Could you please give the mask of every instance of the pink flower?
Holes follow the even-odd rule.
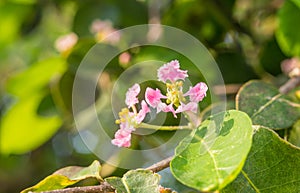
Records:
[[[139,124],[142,122],[148,112],[150,112],[150,110],[148,106],[144,100],[143,100],[141,104],[141,106],[142,106],[140,111],[139,112],[136,116],[136,123]]]
[[[117,122],[115,123],[120,124],[120,128],[115,134],[115,138],[110,142],[115,145],[119,147],[129,147],[131,144],[130,139],[131,141],[131,133],[136,130],[135,129],[143,120],[148,112],[150,112],[150,110],[147,104],[144,100],[141,103],[141,108],[139,112],[137,112],[137,110],[135,106],[136,103],[139,103],[137,96],[138,95],[140,91],[140,87],[138,84],[134,84],[131,88],[129,88],[126,94],[126,97],[125,102],[128,106],[128,108],[123,108],[119,114],[120,119],[115,121]],[[129,110],[131,107],[132,111]]]
[[[176,116],[175,111],[172,104],[168,105],[167,105],[160,100],[162,99],[166,99],[167,97],[163,95],[162,95],[160,90],[156,88],[156,90],[155,90],[151,88],[147,88],[145,94],[145,98],[148,104],[152,107],[157,109],[157,113],[162,112],[160,111],[167,112],[172,112],[175,118]]]
[[[131,143],[131,132],[124,129],[119,129],[115,134],[115,139],[112,140],[112,144],[113,144],[119,147],[130,147]]]
[[[74,47],[78,40],[78,36],[74,33],[70,33],[70,34],[65,35],[58,38],[55,42],[55,48],[61,53],[65,53],[69,51]]]
[[[186,70],[181,70],[180,71],[179,66],[180,68],[178,60],[173,60],[170,62],[165,64],[161,67],[158,70],[158,80],[164,82],[165,84],[167,80],[171,80],[169,81],[174,82],[180,79],[183,80],[187,77],[188,77],[187,72]]]
[[[205,83],[201,82],[190,88],[188,92],[184,94],[182,90],[183,90],[183,82],[177,80],[183,80],[188,76],[186,70],[181,70],[179,64],[178,60],[174,60],[164,65],[158,70],[158,76],[159,80],[165,82],[167,87],[167,91],[166,96],[162,94],[160,90],[156,88],[155,90],[151,88],[146,88],[145,98],[147,102],[151,107],[156,108],[158,114],[160,111],[167,112],[172,112],[175,118],[177,113],[188,112],[197,113],[198,107],[198,102],[202,101],[205,96],[208,89],[207,85]],[[189,96],[189,102],[186,101],[186,96]],[[171,83],[166,83],[167,79],[171,81]],[[167,99],[164,103],[162,99]]]
[[[158,106],[157,109],[157,113],[162,112],[160,111],[165,112],[171,112],[176,119],[177,117],[176,113],[173,107],[173,104],[166,105],[166,104],[161,102]]]
[[[128,108],[134,105],[139,102],[137,96],[138,95],[140,91],[140,87],[139,84],[135,84],[130,88],[129,88],[126,94],[126,97],[125,102],[127,106],[128,104]]]
[[[190,111],[194,113],[197,113],[198,108],[198,104],[195,102],[190,102],[186,104],[182,103],[176,110],[176,114],[177,113],[183,112]]]
[[[166,98],[166,97],[162,95],[160,90],[156,88],[156,90],[155,90],[151,88],[147,88],[145,94],[145,98],[147,102],[151,107],[156,108],[161,102],[160,98]]]
[[[208,89],[207,85],[205,83],[201,82],[197,84],[193,87],[190,87],[190,89],[186,94],[185,92],[184,96],[188,96],[190,97],[190,101],[194,102],[198,102],[197,103],[203,100],[203,99],[206,95],[206,93]]]

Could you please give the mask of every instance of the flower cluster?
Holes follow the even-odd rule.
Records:
[[[174,60],[164,65],[158,70],[158,80],[166,83],[167,91],[166,95],[161,94],[161,91],[158,89],[147,88],[145,96],[147,103],[152,107],[157,109],[157,113],[161,112],[161,111],[165,112],[169,112],[173,113],[174,117],[178,117],[175,114],[183,112],[190,111],[197,114],[198,106],[198,102],[202,101],[205,96],[208,89],[207,85],[205,83],[201,82],[192,87],[185,93],[183,93],[183,82],[188,75],[186,71],[179,69],[180,67],[178,60]],[[190,97],[189,98],[189,102],[187,102],[186,96]],[[165,102],[161,101],[165,98]]]
[[[128,108],[123,108],[119,114],[120,119],[116,120],[116,124],[120,124],[120,128],[115,134],[115,139],[111,140],[113,144],[119,147],[129,147],[131,144],[131,134],[142,122],[146,115],[150,110],[149,106],[156,109],[156,113],[163,112],[171,112],[176,118],[178,113],[183,113],[187,112],[198,113],[198,102],[202,101],[205,96],[208,89],[207,85],[205,83],[201,82],[192,87],[185,93],[183,91],[183,82],[188,75],[186,70],[181,70],[179,62],[176,59],[170,62],[165,64],[160,68],[158,70],[158,80],[164,82],[167,88],[167,92],[164,96],[158,88],[154,89],[147,87],[145,94],[145,98],[146,102],[143,100],[141,103],[141,108],[138,113],[137,109],[135,105],[140,102],[137,97],[140,92],[140,87],[138,84],[134,84],[127,92],[125,102]]]
[[[116,124],[120,124],[120,128],[115,134],[115,139],[112,140],[112,144],[113,144],[119,147],[129,147],[131,144],[131,133],[134,131],[138,124],[142,122],[146,115],[150,110],[148,106],[144,100],[141,102],[141,109],[138,113],[135,104],[139,103],[139,101],[137,97],[140,91],[140,87],[138,84],[134,84],[127,92],[126,94],[126,98],[125,102],[128,107],[129,108],[123,108],[119,114],[120,119],[116,120]],[[129,110],[131,109],[132,111]]]

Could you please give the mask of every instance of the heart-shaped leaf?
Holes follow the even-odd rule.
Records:
[[[287,128],[293,125],[296,120],[300,117],[300,105],[291,101],[288,96],[283,95],[279,93],[278,89],[264,82],[254,80],[256,81],[250,81],[243,85],[239,91],[236,98],[236,107],[238,110],[246,112],[251,118],[254,125],[260,125],[268,127],[274,129],[282,129]]]
[[[176,179],[188,186],[203,191],[211,191],[221,189],[234,180],[241,170],[243,166],[251,146],[252,138],[252,126],[250,118],[245,113],[235,110],[232,110],[217,114],[209,118],[202,123],[199,128],[195,130],[177,146],[174,159],[171,162],[171,170]]]
[[[74,184],[82,180],[89,178],[95,178],[100,181],[102,181],[102,179],[100,175],[101,166],[99,162],[95,160],[91,165],[87,167],[71,166],[66,167],[59,170],[44,179],[37,184],[33,186],[22,191],[21,193],[34,192],[39,192],[49,190],[61,189]]]
[[[258,128],[253,137],[253,144],[243,169],[239,176],[221,192],[224,193],[240,192],[247,193],[269,193],[273,192],[280,193],[299,193],[300,187],[300,149],[294,146],[282,139],[272,130],[265,128]]]
[[[105,179],[106,181],[116,189],[117,193],[159,193],[159,187],[160,175],[156,174],[149,170],[145,170],[140,169],[136,170],[131,170],[126,173],[122,178],[118,177],[110,177]]]

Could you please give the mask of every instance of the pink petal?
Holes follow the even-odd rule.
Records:
[[[157,107],[159,103],[161,103],[160,99],[163,98],[167,98],[161,94],[160,90],[156,88],[156,90],[155,90],[151,88],[147,88],[145,94],[145,98],[147,102],[151,107],[155,108]]]
[[[139,124],[142,122],[148,112],[150,112],[150,110],[148,106],[144,100],[143,100],[141,104],[142,106],[141,110],[139,112],[136,117],[136,122]]]
[[[127,131],[128,130],[119,129],[115,134],[115,139],[114,139],[111,141],[113,145],[115,145],[119,147],[130,147],[131,143],[131,132]]]
[[[140,87],[139,84],[135,84],[130,88],[129,88],[126,94],[126,97],[125,102],[127,106],[128,104],[128,108],[139,102],[137,96],[138,95],[140,91]]]
[[[197,113],[198,107],[198,103],[194,102],[190,102],[187,104],[183,104],[183,103],[179,106],[175,112],[178,113],[183,112],[190,111],[194,113]]]
[[[166,105],[166,104],[161,102],[157,107],[157,113],[162,112],[160,111],[167,112],[171,112],[176,119],[177,117],[176,113],[173,107],[173,104]]]
[[[201,82],[197,84],[193,87],[190,87],[190,89],[186,94],[185,92],[184,96],[188,96],[190,97],[190,101],[193,102],[197,102],[202,101],[205,96],[206,96],[206,91],[207,93],[208,88],[206,84],[202,82]]]
[[[165,82],[168,80],[172,81],[170,82],[175,82],[175,81],[180,79],[184,80],[187,76],[188,78],[187,71],[188,70],[180,70],[179,68],[180,66],[178,60],[173,60],[168,63],[164,64],[163,66],[158,69],[158,80],[163,81],[161,82]]]

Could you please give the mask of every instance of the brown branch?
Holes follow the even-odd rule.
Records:
[[[173,156],[172,156],[170,157],[169,157],[163,160],[152,165],[147,168],[146,169],[150,170],[156,173],[157,172],[158,172],[168,167],[169,167],[170,161],[172,160]]]
[[[53,190],[41,192],[42,193],[114,193],[115,191],[115,189],[111,187],[111,185],[106,182],[103,182],[101,185],[91,186],[74,187],[63,189]]]
[[[295,88],[300,85],[300,76],[296,76],[298,77],[294,77],[290,79],[284,84],[279,88],[279,91],[283,94],[287,94],[287,93]]]
[[[74,187],[63,189],[53,190],[41,192],[42,193],[114,193],[115,191],[115,190],[111,185],[106,182],[103,182],[101,185],[91,186]],[[150,170],[156,173],[168,167],[169,167],[170,161],[172,160],[173,156],[171,156],[148,167],[147,170]]]

